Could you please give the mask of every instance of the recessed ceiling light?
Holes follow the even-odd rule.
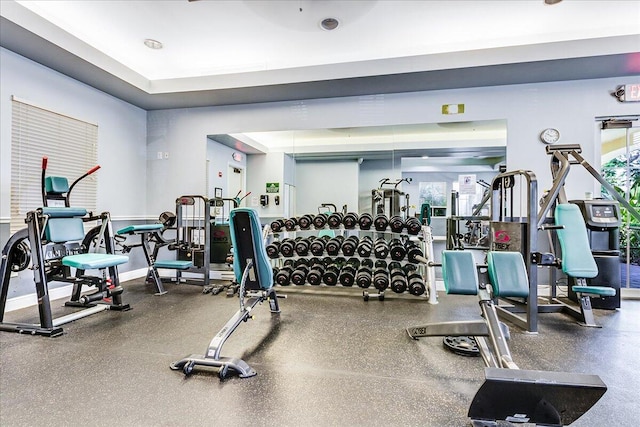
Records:
[[[155,49],[161,49],[163,48],[163,44],[160,42],[156,40],[150,39],[146,39],[145,38],[144,43],[148,48]]]
[[[334,30],[339,26],[339,22],[337,18],[324,18],[320,23],[321,28],[328,31]]]
[[[563,0],[544,0],[544,3],[547,5],[553,5],[561,2]]]

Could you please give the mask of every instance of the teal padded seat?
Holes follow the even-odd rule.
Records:
[[[193,267],[193,262],[185,260],[161,260],[155,262],[153,266],[157,268],[169,269],[184,270],[188,269]]]
[[[83,270],[102,269],[126,263],[130,260],[128,257],[124,255],[107,254],[97,253],[87,253],[85,254],[81,254],[65,256],[62,260],[63,265]]]
[[[444,250],[442,253],[442,271],[445,288],[447,294],[476,295],[478,291],[478,279],[477,270],[472,252],[462,251]]]
[[[115,232],[119,235],[128,234],[134,234],[146,232],[158,231],[163,229],[163,225],[158,223],[150,224],[132,225],[125,227]]]
[[[572,290],[577,293],[599,295],[597,296],[605,297],[616,296],[616,289],[611,287],[591,286],[583,286],[575,285],[577,286],[572,286]]]
[[[487,260],[489,276],[493,291],[493,295],[503,297],[518,297],[527,298],[529,295],[529,282],[525,262],[520,252],[498,251],[490,251],[487,255]]]
[[[555,211],[555,223],[564,227],[564,228],[556,230],[562,253],[562,271],[568,276],[578,278],[595,278],[598,274],[598,268],[591,252],[586,226],[582,215],[577,205],[573,204],[558,204]]]

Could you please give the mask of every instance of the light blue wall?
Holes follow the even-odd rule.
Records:
[[[207,159],[209,162],[209,171],[208,169],[209,183],[206,195],[211,198],[215,197],[214,188],[221,188],[223,197],[226,198],[234,198],[238,190],[236,189],[229,190],[227,187],[227,172],[230,165],[246,170],[246,154],[241,154],[242,158],[240,162],[233,160],[232,156],[236,150],[209,139],[207,145]],[[219,172],[222,172],[222,177],[219,176]]]
[[[97,204],[98,210],[111,212],[115,228],[147,217],[146,183],[147,179],[147,112],[24,58],[0,47],[0,248],[4,246],[9,237],[11,166],[11,100],[13,96],[43,108],[93,123],[98,124],[98,161],[101,166],[98,176],[98,191]],[[31,271],[27,270],[21,273],[20,279],[12,280],[9,297],[35,292]],[[119,270],[124,271],[140,266],[134,258],[131,262]]]
[[[458,121],[503,119],[507,121],[507,169],[532,169],[537,176],[540,189],[549,188],[552,180],[549,168],[549,158],[538,138],[540,131],[548,127],[557,127],[562,135],[561,144],[582,144],[584,157],[597,168],[599,166],[600,148],[599,133],[594,119],[598,116],[639,114],[637,104],[619,102],[609,94],[619,85],[636,82],[637,78],[618,78],[490,87],[383,95],[310,100],[220,107],[169,110],[149,112],[149,147],[164,146],[182,150],[182,154],[168,170],[149,169],[149,180],[161,180],[165,185],[161,195],[159,190],[149,189],[149,211],[159,211],[163,198],[186,191],[203,191],[205,135],[210,134],[281,130],[291,130]],[[567,195],[572,198],[580,197],[587,191],[595,191],[597,186],[586,172],[576,170],[571,173],[567,182]],[[441,104],[465,103],[465,115],[447,116],[441,115]],[[178,162],[189,165],[192,176],[170,182],[162,177],[173,175],[180,176]],[[160,132],[151,131],[156,127],[162,127]],[[248,180],[252,172],[249,166]]]

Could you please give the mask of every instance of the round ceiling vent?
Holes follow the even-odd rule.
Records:
[[[339,22],[337,18],[324,18],[320,23],[321,28],[328,31],[334,30],[339,26]]]

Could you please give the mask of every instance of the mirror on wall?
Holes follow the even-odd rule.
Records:
[[[275,192],[269,198],[269,206],[261,211],[267,216],[293,216],[317,211],[323,204],[332,204],[340,211],[345,205],[348,211],[375,212],[379,207],[373,192],[382,189],[397,189],[403,193],[401,205],[409,208],[408,215],[414,215],[422,202],[435,193],[439,194],[436,214],[445,216],[451,213],[449,198],[451,191],[457,190],[459,178],[462,174],[480,181],[490,181],[498,172],[498,166],[506,162],[506,120],[490,120],[423,124],[413,124],[276,131],[209,135],[209,140],[221,153],[242,152],[246,157],[246,188],[253,193],[246,201],[247,206],[260,206],[259,196],[267,194],[266,184],[278,181],[283,188],[278,188],[280,201],[278,207],[274,203]],[[467,195],[462,207],[469,211],[475,202],[476,195]],[[389,204],[384,202],[384,209],[389,209]],[[481,198],[482,186],[477,190]]]

